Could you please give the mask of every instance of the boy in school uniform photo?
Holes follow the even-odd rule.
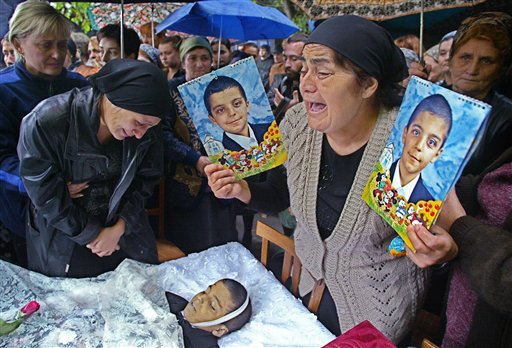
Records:
[[[207,110],[210,121],[222,128],[223,132],[222,143],[225,149],[233,151],[249,150],[252,146],[259,146],[263,139],[264,135],[267,131],[270,123],[258,124],[253,124],[248,122],[250,103],[248,100],[244,89],[239,82],[232,78],[227,76],[218,76],[209,83],[204,92],[204,103]]]
[[[430,163],[434,163],[442,154],[444,145],[452,127],[452,111],[445,97],[439,94],[434,94],[424,99],[417,105],[404,129],[402,137],[403,149],[401,157],[390,166],[390,176],[392,181],[392,185],[397,191],[401,195],[410,203],[415,203],[421,200],[426,201],[435,199],[431,193],[425,185],[421,176],[421,171]]]

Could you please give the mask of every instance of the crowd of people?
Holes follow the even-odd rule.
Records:
[[[69,21],[46,2],[28,1],[19,4],[9,22],[9,32],[1,40],[5,68],[0,71],[0,220],[2,231],[2,257],[20,266],[51,276],[78,278],[95,276],[114,269],[125,257],[148,263],[158,263],[155,233],[145,210],[162,176],[165,180],[165,236],[187,254],[237,240],[236,215],[240,209],[271,214],[291,211],[297,221],[294,236],[296,251],[301,261],[300,297],[306,304],[315,285],[326,284],[316,316],[336,337],[367,319],[398,346],[409,346],[415,318],[432,292],[431,275],[443,268],[449,275],[446,290],[434,298],[443,321],[436,341],[444,347],[510,347],[512,343],[512,130],[511,72],[512,66],[512,16],[498,12],[486,12],[466,18],[455,31],[446,33],[436,45],[424,51],[414,34],[394,39],[380,25],[353,15],[331,17],[318,25],[310,34],[294,33],[274,49],[249,42],[235,48],[231,40],[156,33],[155,24],[145,23],[138,30],[109,23],[91,36],[71,32]],[[464,170],[463,176],[447,197],[437,223],[429,231],[421,225],[409,226],[408,231],[415,252],[407,248],[406,257],[392,258],[385,249],[397,233],[362,200],[361,193],[388,138],[410,76],[417,76],[493,106],[479,143]],[[247,57],[253,57],[288,152],[287,162],[255,180],[238,180],[232,171],[210,161],[177,86]],[[207,110],[221,91],[232,89],[248,105],[243,88],[235,81],[218,80],[224,84],[204,99]],[[213,314],[197,321],[217,324],[205,334],[219,337],[230,330]],[[181,321],[192,318],[186,301],[179,299]],[[234,308],[243,311],[249,298],[246,292]],[[220,125],[227,116],[211,112],[210,119]]]

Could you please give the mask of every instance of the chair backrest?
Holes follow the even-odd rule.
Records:
[[[260,221],[257,221],[256,230],[256,234],[262,238],[261,262],[266,266],[267,262],[269,246],[269,242],[271,242],[284,250],[284,257],[280,281],[284,284],[291,276],[292,280],[292,293],[297,297],[301,268],[301,263],[295,252],[294,244],[294,240],[268,225]]]
[[[423,339],[421,346],[421,348],[439,348],[439,346],[438,346],[429,340],[425,338],[426,339]]]

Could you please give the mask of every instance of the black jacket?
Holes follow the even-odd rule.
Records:
[[[188,302],[178,295],[166,291],[165,295],[170,308],[170,312],[176,315],[180,326],[182,327],[185,348],[218,348],[217,339],[214,335],[204,330],[193,328],[184,318],[182,312],[185,308]]]
[[[121,249],[135,260],[152,263],[157,263],[155,236],[149,224],[145,210],[145,200],[150,197],[162,170],[162,152],[161,127],[151,128],[142,139],[126,138],[122,145],[122,172],[109,202],[109,212],[105,222],[89,215],[71,199],[66,186],[67,182],[81,183],[99,177],[107,170],[108,162],[102,151],[96,135],[99,125],[98,102],[99,94],[89,86],[80,90],[74,89],[67,93],[50,98],[41,103],[23,120],[18,147],[20,162],[20,174],[32,203],[28,212],[27,241],[29,269],[51,276],[65,276],[75,245],[84,245],[96,238],[102,227],[113,225],[121,216],[126,222],[125,232],[119,242]]]
[[[477,175],[481,173],[490,165],[506,150],[512,146],[512,101],[506,97],[498,93],[493,91],[489,95],[484,101],[491,105],[492,107],[482,138],[475,151],[465,167],[462,175]]]

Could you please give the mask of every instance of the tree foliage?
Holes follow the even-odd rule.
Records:
[[[53,2],[50,4],[59,11],[66,17],[82,29],[84,33],[88,33],[91,29],[91,24],[90,19],[88,15],[88,10],[91,4],[90,2]]]
[[[256,3],[263,6],[273,7],[276,8],[282,12],[289,18],[298,26],[302,32],[309,33],[308,18],[306,14],[297,6],[289,0],[252,0]]]

